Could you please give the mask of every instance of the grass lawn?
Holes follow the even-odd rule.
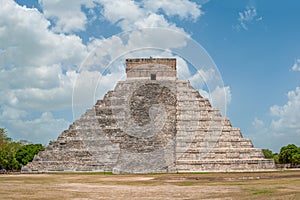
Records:
[[[300,199],[300,171],[290,170],[285,171],[246,173],[214,173],[170,174],[132,175],[118,175],[95,173],[73,173],[39,174],[5,175],[0,175],[0,182],[1,186],[0,195],[0,199],[76,199],[80,200],[87,199],[187,199],[252,199],[293,199],[297,200]]]

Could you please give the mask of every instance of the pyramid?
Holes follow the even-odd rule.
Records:
[[[107,92],[102,100],[98,100],[92,109],[88,110],[66,130],[61,133],[57,140],[50,143],[43,152],[38,153],[31,162],[22,168],[23,173],[70,171],[95,171],[112,172],[117,174],[128,173],[164,173],[187,172],[215,172],[275,170],[274,160],[265,159],[261,149],[254,148],[250,139],[243,138],[240,129],[232,127],[229,119],[223,117],[218,109],[212,107],[208,99],[202,97],[197,90],[193,88],[188,80],[178,80],[176,73],[176,59],[170,58],[135,58],[126,60],[126,68],[127,80],[117,82],[114,90]]]

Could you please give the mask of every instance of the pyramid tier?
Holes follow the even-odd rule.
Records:
[[[98,100],[92,109],[88,110],[66,130],[62,132],[56,141],[50,143],[44,151],[35,156],[34,160],[21,170],[26,173],[35,172],[64,171],[111,171],[115,173],[150,173],[173,172],[230,171],[248,171],[271,170],[275,167],[273,160],[265,159],[261,150],[254,148],[250,139],[243,138],[240,129],[232,127],[229,119],[222,117],[220,111],[212,107],[208,99],[204,98],[190,85],[189,81],[175,80],[139,80],[130,79],[118,82],[114,90],[107,93],[102,100]]]

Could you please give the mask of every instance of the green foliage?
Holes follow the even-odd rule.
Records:
[[[293,155],[292,158],[292,165],[300,165],[300,153],[297,153]]]
[[[277,153],[273,154],[273,157],[275,164],[280,164],[279,159],[279,155],[280,154]]]
[[[263,153],[265,157],[265,158],[272,159],[274,157],[272,151],[268,149],[262,149]]]
[[[279,158],[279,154],[278,153],[274,153],[270,150],[268,149],[262,149],[263,153],[265,157],[265,158],[269,159],[273,159],[275,163],[276,164],[280,164]]]
[[[284,146],[282,147],[279,154],[278,153],[274,153],[274,155],[271,150],[267,149],[262,149],[264,156],[269,159],[274,159],[275,163],[278,164],[285,164],[300,165],[300,147],[298,147],[294,144],[290,144],[286,146]]]
[[[8,137],[6,133],[7,133],[6,129],[2,128],[0,128],[0,166],[1,170],[2,168],[11,170],[19,169],[21,166],[18,162],[15,157],[16,152],[18,151],[21,146],[21,144],[17,142],[12,142],[11,138]]]
[[[279,158],[279,162],[283,164],[289,164],[287,163],[293,164],[297,163],[298,157],[297,155],[300,154],[299,148],[295,145],[294,144],[290,144],[286,146],[285,146],[280,149]],[[293,160],[294,155],[295,157]]]
[[[13,170],[17,170],[21,169],[22,165],[26,164],[32,160],[35,154],[42,150],[44,150],[44,147],[40,144],[36,144],[24,145],[23,146],[21,142],[13,142],[12,139],[7,136],[7,132],[5,128],[0,128],[0,169]]]
[[[44,147],[40,144],[29,144],[21,147],[16,153],[16,159],[20,164],[25,165],[29,162],[31,162],[36,154],[41,151],[44,151]]]
[[[10,139],[7,135],[7,133],[6,129],[2,128],[0,128],[0,145],[5,144],[11,142],[11,137]]]

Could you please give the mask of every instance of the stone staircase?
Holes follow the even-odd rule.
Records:
[[[176,147],[176,170],[182,172],[213,171],[248,171],[271,170],[275,168],[273,160],[265,159],[261,149],[253,148],[253,145],[250,139],[243,138],[240,129],[232,127],[229,119],[222,118],[220,112],[211,106],[208,100],[202,97],[197,90],[193,89],[188,81],[177,81],[177,124]]]

